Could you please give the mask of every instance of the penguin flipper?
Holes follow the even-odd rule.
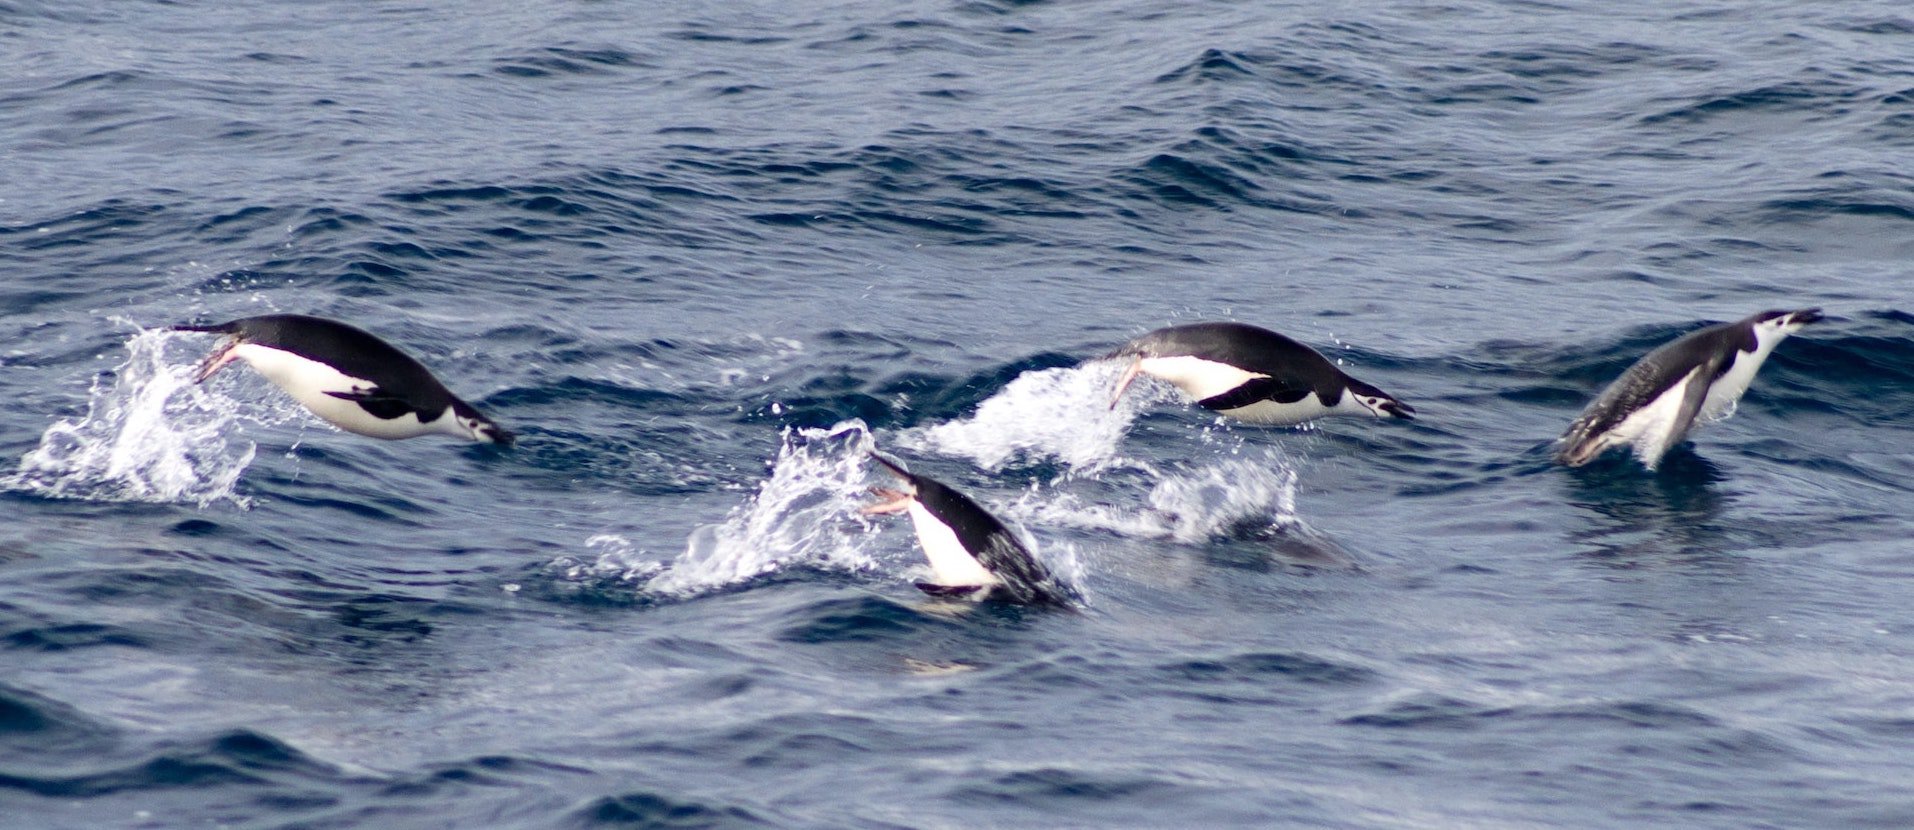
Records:
[[[1703,406],[1712,383],[1720,374],[1719,365],[1727,361],[1717,360],[1693,370],[1687,379],[1682,402],[1676,413],[1671,431],[1663,450],[1670,448],[1681,441],[1692,428]]]
[[[1271,377],[1256,377],[1226,392],[1199,401],[1198,406],[1215,411],[1226,411],[1240,408],[1264,401],[1271,401],[1281,404],[1295,403],[1314,391],[1312,387],[1306,384],[1279,381]]]
[[[423,418],[424,413],[415,405],[401,398],[390,395],[375,387],[367,390],[356,389],[348,392],[326,391],[325,395],[356,403],[367,413],[383,420],[392,420],[410,413],[417,413]]]

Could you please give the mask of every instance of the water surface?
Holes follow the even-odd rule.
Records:
[[[1914,621],[1908,614],[1914,431],[1914,180],[1914,20],[1901,5],[1398,3],[1360,9],[1115,0],[1088,3],[360,4],[0,3],[0,511],[0,824],[17,827],[1904,827],[1914,822]],[[433,438],[387,444],[331,430],[248,370],[189,382],[212,338],[163,328],[275,311],[347,318],[413,353],[522,439],[509,452]],[[1155,385],[1108,409],[1116,368],[1090,359],[1145,329],[1215,318],[1286,331],[1418,408],[1419,420],[1263,430],[1220,423]],[[1732,419],[1705,427],[1652,474],[1620,458],[1570,472],[1548,463],[1550,443],[1598,389],[1653,346],[1712,321],[1815,305],[1831,316],[1779,348]],[[923,565],[907,523],[861,517],[877,447],[996,509],[1083,597],[1075,613],[938,604],[910,587]]]

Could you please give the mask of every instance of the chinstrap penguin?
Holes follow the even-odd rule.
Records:
[[[1315,350],[1284,335],[1252,325],[1232,322],[1209,322],[1161,328],[1136,338],[1109,354],[1105,359],[1129,360],[1109,404],[1113,409],[1139,373],[1174,384],[1202,407],[1252,424],[1295,425],[1332,415],[1364,415],[1412,419],[1416,410],[1378,388],[1349,376]]]
[[[243,318],[215,325],[172,327],[178,331],[218,333],[229,337],[201,363],[193,380],[201,383],[236,358],[248,364],[320,418],[345,431],[383,439],[405,439],[433,433],[510,446],[515,436],[446,389],[422,364],[373,335],[342,322],[304,315],[275,314]]]
[[[904,490],[877,489],[873,493],[883,501],[862,508],[867,516],[907,512],[932,571],[932,579],[915,583],[917,588],[932,596],[995,600],[1020,604],[1068,605],[1068,596],[1008,527],[968,497],[934,479],[911,473],[874,452],[870,455],[904,483]]]
[[[1612,383],[1579,415],[1560,440],[1556,460],[1571,467],[1583,466],[1611,447],[1629,446],[1645,467],[1655,470],[1665,453],[1681,441],[1695,426],[1728,417],[1776,345],[1804,326],[1823,319],[1820,309],[1765,311],[1739,321],[1714,325],[1689,333],[1649,352]]]

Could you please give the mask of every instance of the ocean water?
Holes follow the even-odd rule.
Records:
[[[858,827],[1767,828],[1914,827],[1914,17],[1903,2],[1184,4],[1158,0],[764,3],[0,2],[0,826],[24,828]],[[331,429],[245,367],[190,382],[213,338],[165,328],[275,311],[342,317],[401,346],[522,438],[508,451],[434,438],[382,443]],[[1154,383],[1107,407],[1117,369],[1093,358],[1146,329],[1218,318],[1287,332],[1418,409],[1414,423],[1345,419],[1292,430],[1223,424]],[[1701,428],[1654,473],[1618,457],[1573,471],[1549,463],[1550,443],[1600,388],[1653,346],[1712,321],[1812,305],[1830,316],[1781,345],[1731,419]],[[865,460],[875,448],[965,491],[1009,521],[1082,598],[1070,611],[951,605],[912,588],[924,565],[907,522],[858,513],[885,476]]]

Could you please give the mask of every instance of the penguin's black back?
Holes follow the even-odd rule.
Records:
[[[419,409],[436,414],[458,401],[420,362],[377,337],[361,329],[336,320],[297,314],[275,314],[243,318],[212,326],[181,326],[180,330],[213,332],[234,335],[243,341],[289,352],[333,367],[345,375],[370,381],[386,396],[402,398]]]
[[[1732,367],[1736,352],[1754,352],[1760,344],[1752,328],[1757,317],[1713,325],[1694,331],[1654,349],[1631,366],[1589,406],[1573,428],[1573,434],[1590,436],[1603,434],[1667,391],[1698,366],[1709,368],[1699,382],[1712,384]]]

